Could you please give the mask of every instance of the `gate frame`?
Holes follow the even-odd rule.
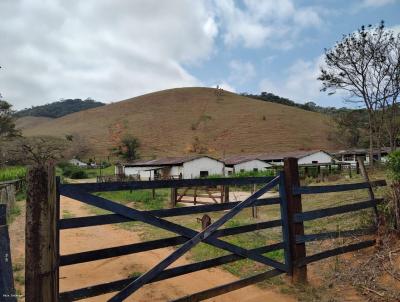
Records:
[[[177,301],[197,301],[219,295],[285,272],[293,276],[298,272],[299,278],[293,277],[292,281],[305,282],[304,269],[309,263],[333,256],[375,245],[375,240],[368,240],[307,256],[301,257],[297,251],[308,242],[333,238],[373,234],[377,228],[331,232],[304,235],[304,231],[295,226],[303,225],[304,221],[375,207],[381,200],[375,199],[312,211],[302,212],[299,206],[302,194],[314,194],[364,189],[387,185],[385,180],[359,183],[319,186],[300,186],[296,179],[298,172],[296,159],[285,159],[284,171],[279,174],[280,198],[270,198],[245,201],[248,207],[281,203],[281,220],[271,221],[213,231],[216,233],[205,236],[208,228],[203,232],[198,232],[169,222],[160,218],[202,212],[198,209],[203,207],[204,212],[219,211],[241,206],[239,202],[216,204],[209,206],[189,207],[148,211],[141,212],[128,207],[129,214],[124,213],[127,209],[121,205],[84,192],[106,191],[176,187],[177,182],[185,186],[206,185],[212,182],[218,185],[247,184],[250,179],[235,179],[231,178],[217,179],[175,180],[143,182],[61,185],[50,176],[54,171],[54,167],[34,168],[30,172],[30,181],[37,186],[28,185],[28,197],[37,201],[37,211],[51,229],[54,224],[57,231],[44,234],[35,231],[35,226],[27,225],[26,232],[36,233],[37,243],[44,238],[50,241],[55,240],[55,258],[47,259],[40,253],[35,254],[36,260],[48,266],[52,263],[57,263],[56,267],[50,267],[50,272],[35,272],[38,279],[34,281],[44,286],[52,292],[58,292],[58,266],[107,258],[103,254],[113,251],[113,257],[132,253],[132,250],[141,251],[185,243],[195,237],[233,252],[232,254],[201,262],[186,265],[165,270],[153,281],[158,281],[245,258],[261,259],[256,256],[270,251],[283,248],[285,252],[285,267],[280,267],[260,274],[178,299]],[[59,230],[64,229],[130,221],[144,215],[146,222],[174,231],[182,236],[178,236],[157,241],[152,241],[150,245],[146,242],[132,245],[60,256],[59,251]],[[251,250],[239,250],[235,247],[217,238],[252,231],[261,226],[265,228],[272,227],[282,225],[284,242]],[[64,219],[60,219],[59,195],[70,192],[72,187],[80,189],[70,197],[80,199],[81,196],[97,207],[99,202],[106,210],[111,204],[111,212],[116,206],[119,214],[112,214]],[[119,280],[105,285],[116,290],[131,283],[126,280]],[[93,291],[103,295],[104,284],[88,287]],[[55,300],[71,301],[68,297],[58,294]],[[264,183],[266,178],[250,178],[256,183]],[[276,262],[265,257],[261,257],[269,260],[264,264],[276,266]],[[27,217],[32,214],[31,209],[27,206]],[[55,225],[48,217],[57,217]],[[93,252],[100,252],[103,256],[93,256]],[[56,201],[50,209],[45,207],[54,202],[54,196]],[[42,175],[43,179],[39,181],[37,175]],[[44,209],[51,212],[40,213]],[[33,194],[39,191],[39,196]],[[26,287],[33,286],[26,283]],[[31,300],[39,301],[44,299]]]

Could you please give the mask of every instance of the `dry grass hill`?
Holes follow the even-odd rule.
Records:
[[[331,149],[337,146],[330,140],[331,120],[325,115],[279,104],[256,100],[225,91],[221,94],[211,88],[179,88],[156,92],[100,107],[79,112],[55,119],[29,117],[19,120],[17,124],[26,136],[43,135],[64,136],[68,134],[79,135],[87,140],[95,156],[102,157],[108,156],[112,147],[126,134],[132,134],[140,140],[141,145],[140,152],[143,157],[164,156],[174,156],[195,153],[205,153],[218,157],[231,154],[315,149]]]

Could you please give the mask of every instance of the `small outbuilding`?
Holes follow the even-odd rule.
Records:
[[[70,160],[69,159],[69,163],[76,166],[83,167],[88,167],[88,164],[81,161],[75,158]]]
[[[120,164],[116,169],[116,174],[123,174],[127,176],[133,176],[142,180],[165,179],[177,179],[181,178],[186,179],[205,177],[212,175],[224,175],[225,171],[225,166],[223,162],[208,156],[197,155],[193,156],[175,157],[170,157],[151,160],[141,160],[130,163]]]
[[[243,172],[256,171],[254,172],[265,170],[272,167],[273,165],[257,158],[253,155],[240,155],[238,156],[234,156],[228,157],[223,160],[225,163],[225,169],[226,175]]]
[[[257,154],[257,158],[268,163],[279,165],[283,165],[284,158],[289,157],[293,157],[298,159],[298,164],[301,165],[322,164],[326,164],[334,162],[333,156],[329,153],[325,151],[321,150],[312,150],[308,151],[300,150],[299,151],[281,152],[273,153],[269,153]]]
[[[370,158],[369,149],[361,148],[355,148],[357,149],[353,149],[341,150],[333,152],[334,155],[336,159],[342,162],[347,163],[354,167],[357,165],[357,157],[359,157],[363,158],[364,164],[367,165],[370,163]],[[373,157],[374,161],[378,161],[385,162],[387,161],[387,157],[390,152],[390,148],[384,147],[382,147],[379,153],[379,149],[377,149],[373,150]],[[380,155],[380,160],[379,158]]]

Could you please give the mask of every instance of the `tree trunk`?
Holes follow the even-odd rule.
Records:
[[[373,134],[372,125],[370,125],[369,130],[369,164],[372,168],[374,164],[373,157]]]
[[[394,221],[396,231],[400,229],[400,182],[398,181],[397,181],[392,184],[393,200],[393,204],[394,216],[395,220]]]

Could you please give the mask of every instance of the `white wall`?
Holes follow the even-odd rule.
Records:
[[[271,167],[272,165],[267,163],[260,160],[252,160],[244,162],[234,165],[234,169],[235,173],[239,173],[241,170],[248,171],[253,171],[255,168],[259,170],[259,171],[264,170],[267,168]]]
[[[69,163],[77,166],[83,167],[87,167],[87,164],[76,159],[73,159],[69,160]]]
[[[312,164],[314,160],[314,163],[328,163],[332,162],[332,156],[324,152],[320,151],[315,153],[314,153],[301,158],[298,160],[298,164]]]
[[[183,173],[183,167],[181,166],[172,166],[170,172],[170,176],[174,176],[175,177],[180,175],[180,173]]]
[[[224,163],[207,157],[202,157],[187,162],[183,164],[183,168],[182,175],[183,173],[183,178],[187,179],[200,177],[200,171],[208,171],[209,176],[210,175],[216,174],[223,175],[224,173]]]
[[[147,170],[153,169],[158,167],[125,167],[124,170],[124,174],[127,176],[133,175],[134,176],[139,175],[141,180],[149,180],[149,178],[153,179],[154,177],[154,172],[153,170],[149,171]]]

